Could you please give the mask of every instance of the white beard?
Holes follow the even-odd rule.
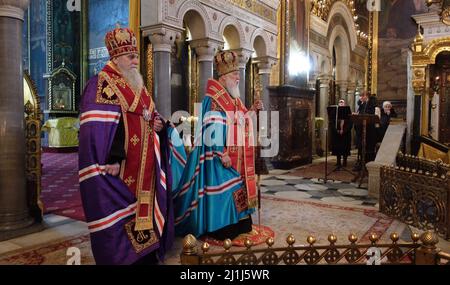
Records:
[[[232,86],[226,86],[226,88],[228,92],[234,99],[239,98],[240,98],[240,94],[239,85],[236,84],[232,84]]]
[[[129,70],[122,69],[119,65],[119,70],[121,71],[122,75],[129,84],[131,88],[139,93],[142,89],[144,85],[143,77],[142,76],[137,69],[133,68]]]

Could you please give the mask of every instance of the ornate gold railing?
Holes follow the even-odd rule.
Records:
[[[450,236],[450,213],[449,209],[450,201],[450,173],[448,165],[444,164],[440,161],[435,162],[406,155],[399,154],[397,158],[397,166],[385,167],[381,167],[381,179],[379,204],[381,212],[389,216],[400,220],[405,223],[424,230],[434,230],[443,235],[447,240]]]
[[[194,236],[189,235],[184,238],[183,249],[181,256],[181,265],[294,265],[305,264],[309,265],[324,264],[332,265],[343,264],[447,264],[439,260],[447,259],[450,254],[441,252],[437,249],[438,237],[433,233],[429,231],[420,235],[416,233],[411,234],[412,243],[399,242],[399,235],[395,233],[390,234],[391,243],[378,243],[379,237],[375,234],[370,234],[370,243],[364,244],[357,243],[358,239],[354,234],[350,234],[348,238],[350,244],[342,245],[336,245],[337,238],[334,234],[328,236],[329,245],[315,245],[316,238],[312,236],[307,237],[307,245],[295,246],[295,236],[289,235],[286,240],[288,247],[273,247],[275,241],[270,237],[266,242],[266,248],[254,248],[250,240],[245,241],[246,249],[232,250],[231,240],[225,240],[223,250],[211,252],[209,243],[203,243],[200,251],[197,245],[197,241]]]

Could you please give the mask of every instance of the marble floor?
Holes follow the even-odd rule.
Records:
[[[324,202],[337,204],[360,205],[365,206],[378,207],[377,200],[368,196],[368,190],[363,185],[359,189],[357,183],[351,183],[335,180],[329,180],[325,183],[320,179],[314,178],[310,179],[291,175],[288,174],[294,171],[288,171],[286,172],[280,172],[280,174],[267,175],[261,182],[261,189],[262,193],[290,199],[307,199],[318,200]]]
[[[43,231],[20,237],[5,241],[0,242],[0,256],[8,254],[12,252],[22,250],[28,248],[37,246],[44,243],[48,243],[54,241],[62,240],[89,233],[88,228],[86,223],[62,216],[52,214],[44,215],[44,229]]]

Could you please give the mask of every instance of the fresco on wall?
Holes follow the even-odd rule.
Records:
[[[41,109],[44,109],[45,103],[45,89],[46,83],[43,76],[46,72],[46,0],[35,0],[30,2],[30,26],[30,40],[29,44],[30,52],[30,74],[33,81],[35,82],[41,103]]]
[[[420,13],[426,12],[425,0],[381,0],[381,11],[379,15],[379,26],[378,83],[377,94],[380,104],[385,100],[389,100],[406,105],[407,91],[407,55],[411,44],[417,32],[417,26],[411,16]]]
[[[128,27],[129,21],[129,0],[98,0],[96,1],[89,1],[88,14],[89,12],[89,77],[94,75],[101,71],[101,70],[109,59],[109,56],[104,41],[105,34],[119,25],[122,27]]]
[[[76,74],[79,78],[80,70],[80,25],[80,12],[72,11],[68,11],[67,6],[65,1],[53,1],[53,69],[60,67],[64,61],[66,67]]]
[[[76,107],[81,96],[80,80],[81,78],[80,57],[81,44],[80,35],[80,29],[81,13],[77,11],[69,11],[65,1],[53,1],[53,20],[52,24],[53,30],[53,71],[63,65],[63,64],[76,75],[76,83],[75,94],[71,94],[75,96]]]

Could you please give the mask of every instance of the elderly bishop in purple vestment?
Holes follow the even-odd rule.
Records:
[[[82,199],[91,239],[92,250],[97,264],[155,264],[164,258],[164,254],[172,245],[174,233],[171,188],[172,184],[169,160],[168,128],[156,111],[152,98],[144,86],[142,78],[138,70],[139,61],[136,37],[130,29],[118,28],[107,34],[105,40],[111,59],[100,73],[89,81],[84,91],[81,102],[79,162],[79,180]]]

